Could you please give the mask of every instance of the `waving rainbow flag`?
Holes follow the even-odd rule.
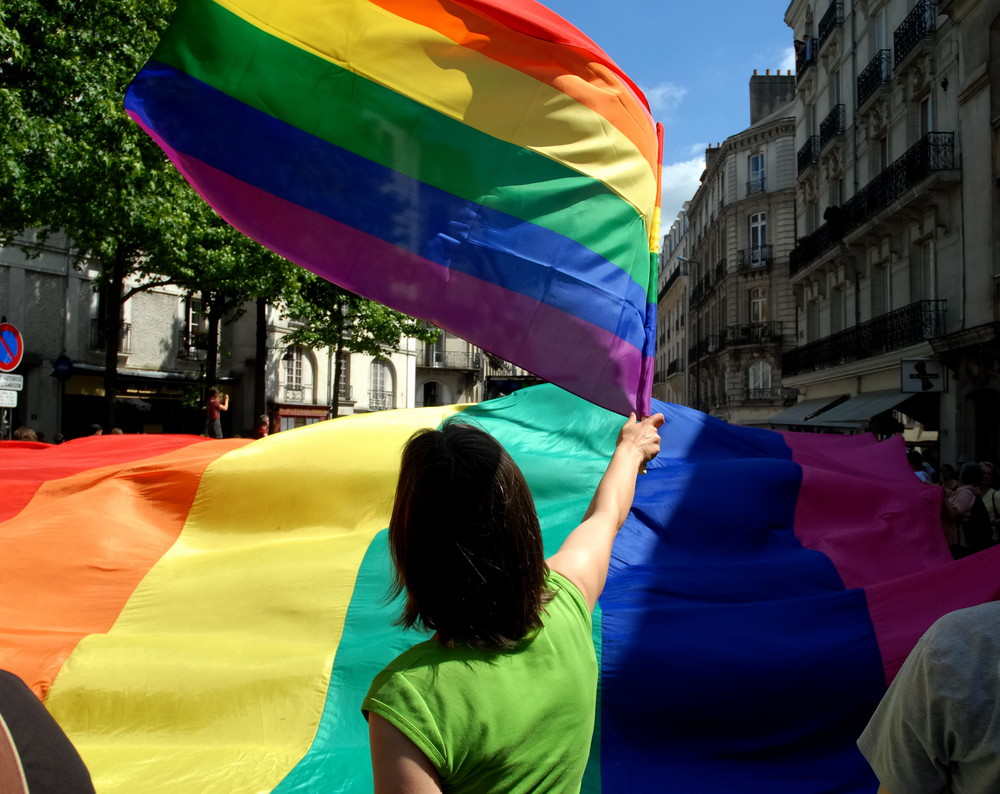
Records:
[[[18,673],[40,695],[80,750],[102,794],[201,792],[370,792],[367,729],[359,708],[370,680],[381,667],[420,636],[391,625],[398,605],[384,603],[390,572],[385,533],[402,444],[412,432],[458,412],[497,436],[523,468],[536,498],[547,549],[554,550],[580,518],[611,453],[621,418],[547,385],[481,405],[378,413],[329,421],[251,442],[179,436],[102,436],[51,445],[0,442],[0,667]],[[937,522],[940,491],[913,478],[898,443],[877,443],[870,437],[803,436],[729,426],[687,408],[657,404],[667,414],[661,454],[640,480],[635,506],[615,545],[612,570],[594,622],[601,672],[597,728],[584,791],[592,792],[681,791],[784,794],[876,792],[876,782],[853,742],[915,639],[938,615],[1000,596],[1000,548],[952,562]]]
[[[283,256],[352,291],[427,320],[595,403],[623,413],[649,410],[655,323],[657,215],[661,143],[643,95],[598,46],[558,16],[531,0],[183,0],[162,42],[126,93],[127,112],[159,143],[186,178],[229,223]]]

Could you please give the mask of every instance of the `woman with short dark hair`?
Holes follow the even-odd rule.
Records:
[[[548,561],[544,557],[541,533],[531,493],[518,467],[495,438],[461,421],[416,434],[405,446],[390,525],[389,542],[395,569],[394,590],[406,598],[400,624],[433,630],[433,637],[401,654],[375,678],[363,705],[369,726],[375,791],[577,792],[588,757],[595,715],[597,672],[590,614],[604,586],[614,537],[629,513],[638,472],[659,452],[660,413],[638,423],[632,415],[620,432],[615,452],[581,523]]]

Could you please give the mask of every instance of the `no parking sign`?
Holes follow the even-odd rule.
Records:
[[[20,333],[11,323],[0,323],[0,372],[10,372],[17,368],[23,356],[24,348],[23,339]]]

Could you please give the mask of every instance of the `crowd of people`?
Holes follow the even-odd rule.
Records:
[[[926,484],[939,486],[943,489],[942,516],[942,527],[951,552],[956,559],[984,550],[1000,543],[1000,499],[994,486],[996,482],[996,466],[988,461],[963,463],[958,470],[950,464],[942,464],[939,472],[925,461],[918,451],[912,449],[907,453],[910,466],[917,478]]]

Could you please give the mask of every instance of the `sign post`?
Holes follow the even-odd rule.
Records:
[[[23,337],[14,325],[5,322],[5,318],[0,324],[0,376],[12,378],[7,385],[0,384],[0,410],[2,416],[0,420],[0,438],[9,439],[11,430],[10,409],[17,406],[17,393],[23,386],[23,376],[2,375],[13,372],[22,361],[24,350]]]

